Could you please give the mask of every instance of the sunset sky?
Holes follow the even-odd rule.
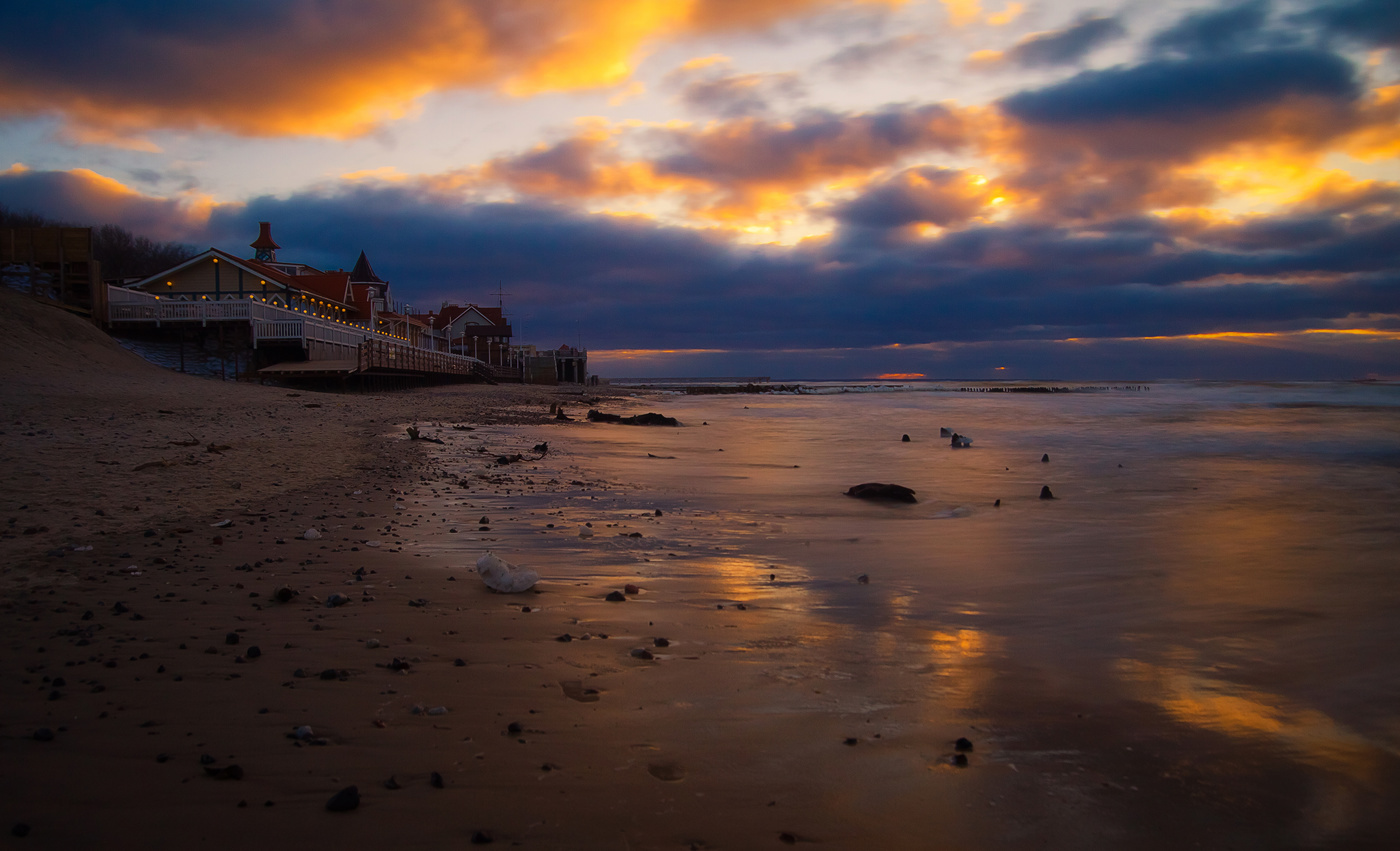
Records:
[[[584,344],[601,375],[768,375],[789,378],[925,375],[931,378],[1400,378],[1400,1],[1383,0],[1218,3],[1031,0],[254,0],[235,3],[50,1],[0,9],[0,204],[77,222],[120,224],[150,237],[248,254],[260,220],[271,221],[282,259],[348,269],[362,248],[399,297],[425,312],[446,300],[504,304],[521,342]]]

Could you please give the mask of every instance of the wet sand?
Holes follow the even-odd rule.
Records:
[[[814,844],[832,848],[1165,848],[1390,847],[1400,834],[1390,808],[1400,775],[1394,753],[1323,729],[1311,761],[1229,736],[1220,725],[1170,723],[1155,704],[1116,696],[1071,674],[1048,681],[1044,669],[955,630],[913,637],[890,629],[868,634],[812,614],[811,595],[834,590],[719,512],[687,505],[601,471],[578,446],[581,425],[550,422],[550,403],[584,413],[576,390],[466,386],[378,396],[312,394],[183,378],[152,368],[64,318],[40,317],[72,342],[62,347],[14,328],[4,367],[18,379],[3,400],[4,537],[0,539],[0,837],[22,822],[32,848],[446,847],[481,841],[531,848],[756,848]],[[540,570],[544,580],[529,594],[490,594],[470,566],[487,549]],[[1230,718],[1265,718],[1306,738],[1326,717],[1278,717],[1237,691],[1194,705]],[[327,813],[326,801],[351,784],[362,796],[356,812]],[[615,397],[599,403],[622,414],[664,408],[664,403]],[[867,586],[848,578],[850,594],[892,594],[879,575]],[[1143,682],[1181,676],[1174,668],[1138,670]],[[407,440],[409,422],[445,444]],[[527,460],[500,466],[497,455],[519,453]],[[275,600],[283,585],[299,592],[289,603]],[[622,603],[604,597],[636,584]],[[958,766],[958,738],[972,741]]]

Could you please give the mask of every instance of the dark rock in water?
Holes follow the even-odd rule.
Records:
[[[614,602],[625,601],[626,598],[624,593],[619,591],[611,591],[605,598],[605,600]]]
[[[848,746],[853,746],[857,745],[859,740],[854,737],[846,737],[843,743]]]
[[[14,825],[11,830],[11,835],[17,838],[23,838],[28,836],[31,831],[30,825],[21,822]]]
[[[478,522],[482,525],[488,525],[490,521],[487,516],[482,516]]]
[[[861,574],[855,579],[859,584],[868,585],[870,580],[868,574]]]
[[[565,643],[574,641],[573,637],[570,634],[566,633],[556,637],[556,641]]]
[[[544,442],[537,444],[533,447],[532,451],[542,455],[547,453],[549,449],[548,442]]]
[[[1001,503],[1001,501],[999,498],[994,501],[994,507],[1000,507]]]
[[[123,602],[116,602],[112,609],[113,614],[121,615],[131,610],[127,607]]]
[[[953,431],[945,427],[946,428],[940,428],[940,437],[945,438],[951,438],[953,434]]]
[[[954,746],[955,750],[960,751],[972,751],[974,748],[973,743],[968,739],[964,737],[960,737],[955,741]]]
[[[233,764],[220,768],[206,765],[204,768],[206,775],[221,780],[242,780],[244,776],[244,772],[240,765]]]
[[[244,654],[247,659],[255,659],[261,657],[261,649],[257,646],[250,646]]]
[[[1050,459],[1049,458],[1048,453],[1044,454],[1043,453],[1042,460],[1041,458],[1042,463],[1048,463]]]
[[[628,595],[636,595],[640,593],[640,587],[634,584],[628,584],[624,586],[624,593]]]
[[[586,416],[588,420],[594,422],[603,422],[630,425],[673,426],[681,425],[677,419],[652,412],[625,417],[619,415],[604,413],[591,408]]]
[[[663,516],[663,513],[661,509],[656,509],[654,513],[654,516],[659,517]]]
[[[666,648],[670,646],[670,643],[668,639],[663,637],[656,637],[653,641],[654,646],[658,648]]]
[[[321,680],[335,680],[340,678],[341,674],[337,669],[329,668],[322,671],[319,676]]]
[[[653,660],[655,655],[645,648],[636,648],[630,651],[630,655],[634,658],[645,660]]]
[[[523,730],[522,725],[518,722],[510,722],[507,727],[507,732],[512,735],[519,735]]]
[[[880,483],[864,483],[849,488],[846,495],[861,499],[904,502],[905,503],[916,503],[915,491],[901,485]]]
[[[328,800],[325,806],[326,810],[332,812],[345,812],[357,809],[360,803],[360,796],[357,786],[352,785],[339,791]]]
[[[206,766],[214,764],[216,760],[211,754],[204,754],[199,757],[199,765]]]
[[[1056,498],[1048,486],[1043,486],[1039,496],[1040,499],[1045,500],[1055,499]]]
[[[434,788],[441,789],[445,788],[445,784],[444,779],[439,772],[433,771],[430,776],[430,785]]]
[[[35,730],[32,736],[33,740],[39,742],[50,742],[54,741],[55,737],[54,731],[49,728],[45,727]]]
[[[907,434],[903,434],[901,441],[902,442],[911,442],[911,437]]]
[[[275,591],[273,596],[276,601],[280,603],[286,603],[291,601],[299,593],[288,587],[284,586],[279,588]]]
[[[958,753],[953,756],[951,761],[953,765],[962,768],[968,767],[968,759],[966,755],[962,753]]]
[[[560,409],[557,413],[555,417],[555,421],[573,421],[571,417],[567,416],[564,411],[565,410]]]
[[[384,788],[388,790],[398,790],[402,788],[394,776],[390,776],[383,784]]]
[[[465,667],[467,663],[461,658],[457,658],[454,662],[454,667]]]
[[[470,838],[470,843],[478,845],[490,844],[494,841],[491,833],[487,831],[478,830],[473,832]]]

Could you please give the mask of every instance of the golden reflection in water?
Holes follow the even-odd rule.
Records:
[[[1384,752],[1379,746],[1318,710],[1294,706],[1284,697],[1199,674],[1180,662],[1178,666],[1160,665],[1124,658],[1117,666],[1122,676],[1139,691],[1138,697],[1161,708],[1167,715],[1182,723],[1236,737],[1270,740],[1287,751],[1288,755],[1310,765],[1365,781],[1373,775]]]
[[[999,644],[998,638],[984,631],[973,628],[929,630],[924,639],[927,655],[932,663],[937,685],[937,699],[945,709],[970,710],[976,706],[994,675],[986,661]]]

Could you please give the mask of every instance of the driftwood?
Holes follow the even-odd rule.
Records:
[[[411,440],[418,440],[438,444],[445,444],[445,441],[438,438],[422,436],[416,427],[409,426],[406,431]]]

